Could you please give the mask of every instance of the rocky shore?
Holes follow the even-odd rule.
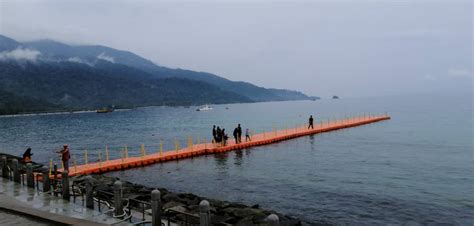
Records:
[[[169,209],[194,215],[199,217],[199,204],[201,200],[208,200],[211,206],[211,223],[214,225],[265,225],[265,218],[272,213],[278,215],[280,221],[280,225],[301,225],[304,223],[297,219],[274,212],[275,211],[261,209],[258,205],[250,206],[242,204],[206,198],[189,193],[175,193],[163,188],[159,188],[161,195],[161,202],[165,211]],[[155,188],[146,187],[142,185],[132,183],[125,181],[121,181],[123,186],[123,195],[125,199],[134,199],[147,202],[151,202],[151,191]],[[113,193],[113,183],[120,178],[109,177],[102,175],[91,175],[96,191],[103,191],[109,193]],[[78,176],[71,179],[76,183],[84,185],[86,176]],[[184,219],[185,215],[176,214],[175,217]]]

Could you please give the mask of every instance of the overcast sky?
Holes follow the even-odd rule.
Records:
[[[244,1],[179,1],[110,1],[64,0],[44,1],[0,0],[0,33],[21,41],[47,38],[74,44],[99,44],[130,51],[147,58],[160,65],[210,72],[234,80],[248,81],[261,86],[299,90],[311,95],[328,96],[373,96],[425,92],[450,92],[473,90],[472,1],[441,1],[380,0],[366,1],[272,1],[266,0]]]

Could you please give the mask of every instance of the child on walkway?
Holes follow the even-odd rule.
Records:
[[[251,141],[250,134],[250,132],[248,128],[246,128],[245,133],[246,138],[246,142],[249,141]]]

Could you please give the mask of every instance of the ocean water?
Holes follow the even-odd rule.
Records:
[[[30,145],[34,151],[33,160],[47,164],[50,159],[59,160],[54,151],[68,142],[79,165],[83,160],[84,150],[88,149],[89,161],[95,161],[100,150],[103,156],[105,145],[109,147],[112,158],[117,158],[122,148],[127,144],[131,155],[139,155],[139,144],[144,144],[148,152],[157,152],[161,140],[166,149],[172,149],[177,138],[183,147],[188,136],[210,139],[212,124],[226,128],[230,135],[237,123],[256,132],[306,123],[309,114],[316,116],[316,121],[372,113],[389,113],[391,120],[368,125],[290,140],[270,145],[222,154],[205,156],[107,174],[152,187],[164,187],[177,192],[189,192],[206,197],[239,202],[250,205],[258,204],[263,208],[270,209],[311,222],[321,223],[402,224],[412,221],[422,223],[474,224],[474,181],[473,104],[472,94],[444,96],[429,95],[339,99],[329,100],[217,105],[210,112],[196,112],[194,107],[189,108],[153,107],[104,114],[86,113],[13,117],[0,117],[0,151],[19,155]]]

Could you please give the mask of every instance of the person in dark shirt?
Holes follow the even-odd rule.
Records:
[[[216,130],[216,143],[220,143],[222,140],[222,132],[219,126],[218,126]]]
[[[238,143],[241,143],[242,129],[240,124],[239,123],[237,129]]]
[[[235,140],[235,143],[238,144],[239,143],[238,134],[238,128],[236,127],[233,132],[233,136]]]
[[[314,121],[312,114],[309,119],[309,121],[308,130],[311,126],[312,129],[314,129],[313,125],[313,121]]]

